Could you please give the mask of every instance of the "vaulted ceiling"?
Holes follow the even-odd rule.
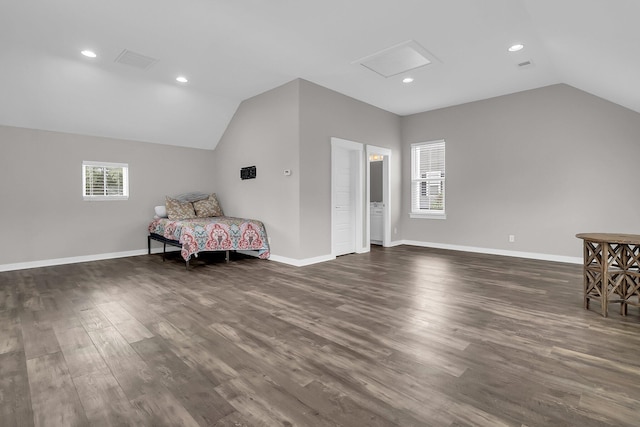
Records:
[[[637,22],[640,12],[639,0],[168,0],[0,0],[0,124],[211,149],[215,147],[241,101],[299,77],[397,114],[406,115],[562,82],[640,112],[640,56],[636,55],[640,38]],[[434,60],[430,65],[386,78],[360,65],[359,60],[411,40]],[[158,60],[146,69],[115,62],[124,49]],[[79,54],[82,49],[92,49],[98,56],[92,60]],[[514,54],[506,49],[517,42],[526,46]],[[186,84],[174,81],[179,74],[190,79]],[[401,83],[406,75],[415,78],[412,84]],[[530,60],[531,66],[517,66]]]

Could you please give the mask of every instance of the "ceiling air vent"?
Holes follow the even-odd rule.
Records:
[[[125,49],[117,57],[114,62],[130,66],[144,70],[149,68],[159,60],[154,58],[153,58]]]
[[[530,60],[528,60],[517,64],[518,68],[529,68],[533,66],[533,62]]]

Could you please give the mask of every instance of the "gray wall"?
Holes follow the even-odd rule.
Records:
[[[398,116],[303,80],[295,80],[282,86],[247,100],[241,104],[216,150],[216,182],[221,184],[220,197],[225,213],[263,220],[271,240],[272,254],[295,259],[303,259],[329,255],[331,251],[331,170],[330,139],[336,137],[393,149],[392,168],[392,191],[400,198],[400,120]],[[257,165],[257,179],[245,181],[239,179],[239,167]],[[395,225],[399,222],[400,205],[397,201],[391,217]],[[291,169],[292,176],[283,176],[283,169]]]
[[[383,161],[373,161],[369,163],[370,171],[370,202],[383,202]]]
[[[299,194],[300,190],[299,145],[299,81],[292,82],[242,102],[215,150],[216,157],[215,170],[216,182],[220,183],[218,194],[226,215],[257,219],[263,221],[271,241],[271,252],[275,255],[297,258],[300,241],[300,219]],[[240,167],[257,166],[257,179],[240,180]],[[285,168],[292,171],[291,177],[283,174]]]
[[[405,117],[402,121],[404,151],[403,156],[402,236],[406,240],[580,257],[582,243],[573,236],[580,232],[607,232],[640,233],[640,200],[637,183],[638,160],[640,156],[640,114],[565,85],[556,85],[543,88]],[[443,139],[447,142],[446,220],[410,219],[408,215],[410,204],[410,143]],[[516,243],[508,243],[508,234],[516,235]]]
[[[392,149],[391,216],[392,239],[581,257],[581,244],[573,235],[591,231],[640,233],[640,200],[637,196],[636,174],[640,148],[640,114],[562,84],[410,116],[403,118],[301,79],[242,102],[215,151],[0,126],[0,211],[5,245],[0,246],[0,264],[8,264],[145,249],[146,228],[155,205],[164,203],[164,196],[197,190],[218,193],[225,214],[260,219],[266,223],[274,254],[301,260],[331,253],[330,137],[336,137]],[[409,143],[439,139],[447,140],[447,220],[409,219]],[[81,193],[81,161],[127,162],[130,167],[130,197],[128,201],[84,202]],[[257,165],[257,180],[240,181],[239,168]],[[508,234],[516,235],[516,243],[508,243]],[[291,169],[292,176],[283,176],[283,169]]]
[[[302,173],[300,184],[302,246],[300,250],[302,259],[331,254],[331,136],[366,144],[392,149],[391,168],[391,184],[392,202],[391,214],[392,240],[394,240],[393,228],[397,226],[400,220],[401,169],[400,118],[396,115],[301,79],[300,84],[300,145],[301,149],[300,166]]]
[[[146,249],[147,226],[154,214],[153,207],[164,203],[164,196],[197,190],[212,192],[217,190],[211,167],[214,155],[212,151],[138,142],[28,129],[0,126],[0,215],[3,243],[0,247],[0,265]],[[126,201],[82,201],[82,160],[129,163],[130,198]]]

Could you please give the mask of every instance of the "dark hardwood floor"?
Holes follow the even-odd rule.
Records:
[[[640,426],[640,313],[633,307],[625,319],[613,307],[609,319],[582,308],[582,266],[402,246],[394,248],[376,248],[369,254],[343,256],[337,260],[302,268],[250,258],[225,263],[219,257],[185,271],[184,263],[155,255],[0,273],[0,426],[118,426],[123,425],[186,426]]]

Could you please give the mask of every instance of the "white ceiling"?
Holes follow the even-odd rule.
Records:
[[[111,0],[0,0],[0,124],[211,149],[215,147],[241,101],[299,77],[400,115],[404,115],[559,83],[568,84],[640,112],[640,57],[638,52],[640,2],[636,0]],[[387,79],[358,64],[358,60],[412,39],[438,60],[432,64],[408,73],[416,79],[411,85],[400,83],[405,73]],[[146,71],[113,62],[124,48],[160,60]],[[90,47],[100,56],[92,61],[81,56],[79,52]],[[526,45],[518,54],[506,51],[516,41]],[[519,69],[515,64],[531,59],[535,66]],[[174,80],[181,73],[191,80],[186,86]]]

